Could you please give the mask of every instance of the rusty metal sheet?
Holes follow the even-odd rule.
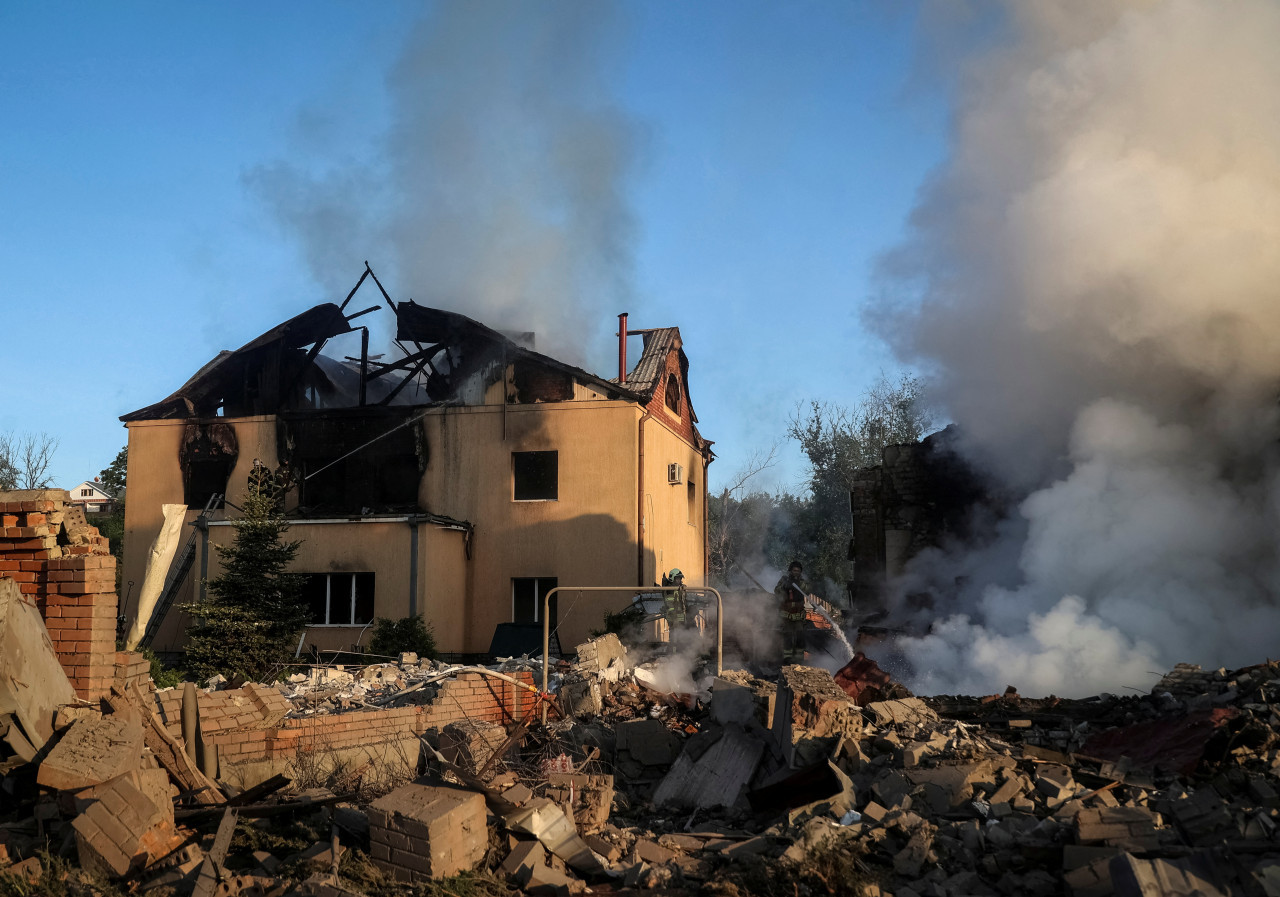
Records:
[[[1156,768],[1187,775],[1194,772],[1204,754],[1206,746],[1220,727],[1239,714],[1234,708],[1216,708],[1191,713],[1181,717],[1144,722],[1095,734],[1082,746],[1081,753],[1090,757],[1114,762],[1126,757],[1136,766],[1147,769]]]

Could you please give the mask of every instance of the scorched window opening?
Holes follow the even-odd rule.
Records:
[[[558,451],[533,451],[531,452],[513,452],[513,501],[553,501],[558,499]]]

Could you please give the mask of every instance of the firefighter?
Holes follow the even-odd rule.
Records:
[[[673,591],[664,592],[664,615],[669,629],[669,638],[673,637],[677,630],[686,628],[689,624],[690,617],[683,572],[678,568],[673,568],[664,578],[664,586],[675,587]]]
[[[810,592],[809,584],[804,580],[802,564],[797,559],[789,565],[788,571],[779,581],[775,589],[775,595],[779,598],[780,630],[782,645],[782,664],[803,664],[805,655],[803,630],[806,617],[805,606],[806,598]]]

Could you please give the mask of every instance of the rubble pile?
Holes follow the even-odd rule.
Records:
[[[394,662],[349,669],[312,667],[275,686],[154,691],[129,658],[106,699],[92,703],[47,682],[35,700],[23,683],[29,670],[57,679],[39,643],[39,621],[10,601],[0,639],[24,633],[24,650],[0,679],[0,711],[26,747],[8,755],[0,782],[0,874],[38,880],[60,861],[109,886],[210,897],[308,895],[382,897],[462,875],[472,893],[835,893],[929,897],[1016,895],[1280,894],[1280,663],[1214,672],[1180,664],[1147,695],[1030,699],[1009,690],[993,696],[913,696],[861,653],[836,673],[796,664],[764,677],[742,670],[695,670],[686,693],[663,692],[662,660],[636,667],[615,635],[594,639],[554,670],[550,695],[531,686],[540,665],[522,658],[488,668],[447,666],[407,655]],[[372,777],[373,743],[414,747],[395,779]],[[351,745],[366,750],[350,762],[340,759]]]

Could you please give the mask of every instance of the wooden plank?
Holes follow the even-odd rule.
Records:
[[[227,800],[227,806],[242,806],[251,804],[262,799],[291,784],[292,780],[282,774],[278,774],[263,782],[245,790]]]
[[[225,872],[223,865],[233,837],[238,818],[238,811],[228,807],[224,812],[211,848],[204,858],[194,888],[192,897],[212,897]]]

